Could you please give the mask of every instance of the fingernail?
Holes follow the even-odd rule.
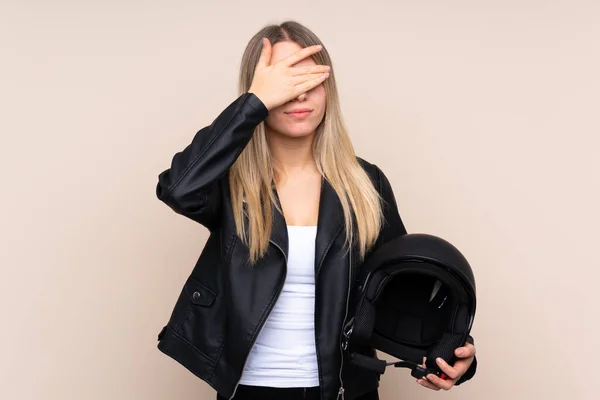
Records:
[[[459,349],[458,351],[457,349],[457,355],[459,356],[463,355],[464,351]]]
[[[440,364],[444,363],[444,360],[442,358],[438,357],[437,359],[436,357],[436,361],[439,365]]]

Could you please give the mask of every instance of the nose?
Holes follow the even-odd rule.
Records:
[[[296,98],[299,101],[304,101],[306,99],[307,95],[308,94],[304,93],[300,95]]]

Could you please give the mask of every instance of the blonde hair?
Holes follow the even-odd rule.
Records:
[[[358,162],[356,155],[342,118],[333,64],[324,45],[323,49],[312,57],[316,64],[331,66],[330,76],[324,83],[326,94],[326,110],[324,118],[317,128],[313,151],[317,168],[335,191],[340,200],[343,209],[346,231],[346,243],[349,249],[353,241],[359,245],[361,261],[377,239],[383,222],[381,199],[368,176]],[[237,234],[249,248],[251,265],[259,260],[267,251],[272,228],[273,206],[282,212],[277,203],[273,189],[275,171],[267,141],[265,121],[258,125],[252,138],[231,168],[229,175],[232,202]],[[262,29],[249,41],[242,58],[239,80],[239,95],[249,90],[253,79],[254,71],[262,50],[262,38],[267,37],[272,45],[281,41],[293,41],[302,47],[323,44],[309,29],[294,21],[288,21],[278,25],[271,25]],[[244,217],[245,213],[243,205],[244,199],[246,203],[247,226]]]

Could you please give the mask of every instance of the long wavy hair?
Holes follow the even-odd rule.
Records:
[[[323,49],[311,57],[317,64],[331,66],[330,75],[323,83],[326,93],[326,111],[323,119],[317,128],[313,151],[317,168],[324,179],[328,181],[340,199],[345,219],[346,242],[348,249],[355,242],[358,246],[361,261],[377,239],[383,222],[381,199],[368,176],[359,163],[342,117],[334,70],[331,59],[324,45],[314,33],[298,22],[287,21],[279,25],[270,25],[263,28],[249,41],[242,58],[239,79],[239,95],[249,90],[262,49],[262,37],[268,38],[272,45],[282,41],[292,41],[303,47],[321,44]],[[272,229],[273,206],[283,213],[276,200],[273,188],[276,172],[268,144],[265,122],[261,122],[257,127],[250,141],[230,169],[229,178],[234,216],[237,234],[249,248],[249,261],[253,265],[266,253]]]

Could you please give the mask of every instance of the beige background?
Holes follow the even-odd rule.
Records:
[[[455,243],[468,257],[476,271],[480,303],[474,329],[480,365],[476,379],[447,393],[435,393],[417,385],[405,370],[388,371],[382,378],[381,399],[598,399],[599,274],[598,233],[600,194],[599,135],[600,3],[594,0],[478,0],[278,2],[189,1],[4,1],[0,1],[1,260],[0,301],[0,398],[8,400],[214,399],[214,391],[156,348],[156,335],[165,322],[206,238],[207,230],[175,214],[154,197],[157,174],[168,166],[171,156],[188,144],[196,130],[207,124],[235,98],[238,67],[245,44],[263,25],[291,18],[306,24],[322,38],[334,58],[343,108],[358,154],[381,166],[391,180],[408,231],[437,234]]]

